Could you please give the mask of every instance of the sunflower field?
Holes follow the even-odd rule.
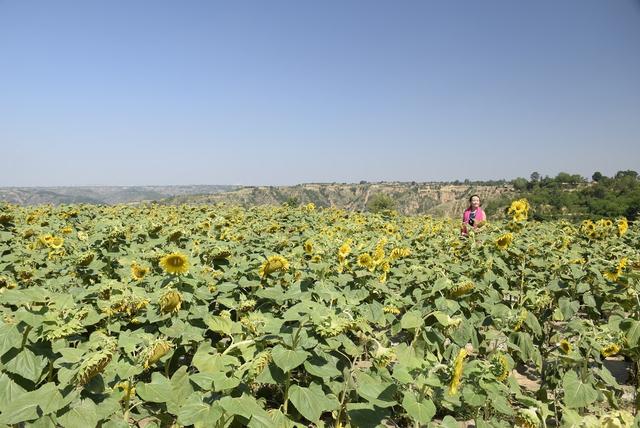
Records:
[[[456,426],[471,423],[478,427],[620,427],[637,425],[640,343],[640,228],[624,219],[595,219],[579,223],[530,221],[527,200],[512,203],[508,221],[486,223],[461,238],[459,220],[401,216],[391,212],[369,214],[317,208],[310,204],[299,207],[167,206],[153,204],[133,206],[0,206],[0,426],[75,427],[244,427],[391,427]],[[632,373],[624,385],[609,370],[611,361],[629,365]],[[523,373],[534,380],[535,388],[522,385]]]

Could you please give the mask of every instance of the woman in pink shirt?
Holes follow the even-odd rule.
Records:
[[[464,211],[463,216],[463,222],[461,232],[464,237],[468,235],[467,229],[467,225],[472,226],[474,229],[478,227],[479,223],[486,221],[486,216],[484,212],[480,206],[480,199],[478,195],[472,195],[469,199],[469,207]]]

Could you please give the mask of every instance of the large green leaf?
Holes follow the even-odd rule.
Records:
[[[36,390],[24,393],[16,397],[7,408],[0,416],[0,424],[15,424],[35,419],[40,416],[49,414],[58,410],[64,405],[62,396],[56,387],[54,383],[48,383]]]
[[[272,356],[274,363],[286,373],[304,363],[304,362],[310,354],[308,352],[301,350],[291,350],[279,345],[272,349]]]
[[[139,382],[136,387],[136,393],[142,400],[158,403],[164,403],[172,399],[173,388],[171,382],[161,374],[155,371],[152,375],[152,379],[150,383],[145,383]]]
[[[324,411],[335,410],[337,403],[327,398],[320,388],[307,388],[296,385],[292,385],[289,390],[289,399],[298,411],[307,419],[312,422],[316,422]]]
[[[436,412],[436,408],[432,401],[424,398],[422,402],[418,402],[413,392],[408,391],[404,393],[404,398],[402,402],[402,406],[410,417],[422,424],[425,424],[431,421]]]
[[[97,426],[97,424],[100,419],[97,414],[96,409],[96,405],[88,398],[70,406],[69,410],[58,416],[58,420],[64,427],[92,427]]]
[[[21,346],[22,336],[18,331],[15,325],[1,323],[0,326],[0,357],[12,348],[18,348]]]
[[[412,329],[420,327],[423,325],[422,312],[413,310],[415,311],[410,311],[403,315],[401,322],[401,327],[404,329]]]
[[[47,365],[47,360],[45,357],[36,355],[29,348],[25,348],[19,352],[10,360],[6,363],[5,367],[7,371],[17,374],[25,378],[35,382],[40,378],[43,370]]]
[[[564,401],[566,406],[570,408],[580,408],[588,406],[597,400],[598,394],[591,384],[583,382],[578,376],[575,371],[568,371],[563,377],[562,382],[564,393]]]

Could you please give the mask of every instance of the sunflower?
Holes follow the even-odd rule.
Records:
[[[134,263],[131,264],[131,274],[134,280],[139,281],[143,279],[149,272],[149,268],[141,266],[134,262]]]
[[[278,255],[274,255],[267,258],[267,260],[263,263],[259,269],[259,274],[261,278],[264,278],[272,273],[279,271],[284,272],[289,269],[289,263],[286,258]]]
[[[341,245],[338,251],[338,255],[340,260],[344,260],[351,252],[350,240]]]
[[[164,293],[160,298],[158,302],[159,306],[162,313],[176,313],[180,310],[182,302],[182,295],[177,290],[171,289],[167,289]]]
[[[61,249],[64,244],[64,239],[58,236],[52,236],[47,243],[51,248],[59,249],[60,247]]]
[[[491,372],[496,376],[496,380],[501,382],[505,380],[508,376],[510,371],[509,370],[509,364],[507,359],[505,355],[501,353],[496,353],[491,359]]]
[[[368,253],[364,253],[358,256],[357,264],[362,267],[369,269],[372,269],[374,265],[373,264],[373,260],[370,254]]]
[[[517,222],[522,221],[527,219],[528,213],[530,206],[526,199],[518,199],[520,200],[513,201],[511,205],[508,210],[508,214],[513,215],[513,219]]]
[[[383,307],[383,313],[390,313],[396,315],[400,314],[401,311],[400,310],[397,306],[393,305],[387,305]]]
[[[601,352],[602,356],[606,358],[612,356],[616,355],[620,352],[620,348],[619,344],[611,343],[601,349]]]
[[[310,254],[313,252],[313,242],[310,240],[306,240],[303,245],[303,246],[305,253]]]
[[[606,277],[605,278],[613,282],[615,282],[622,273],[623,271],[626,267],[628,263],[628,259],[627,257],[623,257],[619,262],[614,270],[605,272],[602,274]]]
[[[628,228],[628,222],[626,218],[622,218],[618,220],[617,221],[618,232],[619,236],[625,235],[624,234],[627,232]]]
[[[466,281],[457,285],[450,291],[449,296],[452,297],[459,297],[466,294],[470,292],[475,288],[475,284],[471,281]]]
[[[565,339],[562,339],[559,344],[558,346],[561,351],[565,354],[567,354],[571,352],[572,348],[571,344]]]
[[[464,361],[468,354],[467,350],[463,347],[458,353],[454,361],[453,366],[453,373],[451,381],[449,387],[449,394],[453,395],[457,393],[462,377],[464,366]]]
[[[500,250],[504,250],[509,247],[513,240],[513,236],[512,233],[506,233],[502,235],[496,240],[496,245]]]
[[[187,256],[177,252],[166,255],[160,259],[160,265],[166,273],[173,274],[183,274],[189,271],[189,264]]]
[[[147,369],[161,359],[165,355],[173,348],[173,344],[165,339],[156,339],[153,343],[142,352],[141,357],[144,369]]]

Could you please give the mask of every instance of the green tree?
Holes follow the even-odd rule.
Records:
[[[368,212],[377,213],[384,211],[391,210],[395,209],[395,203],[394,199],[390,196],[386,194],[382,193],[378,193],[371,196],[368,201],[366,207]]]

